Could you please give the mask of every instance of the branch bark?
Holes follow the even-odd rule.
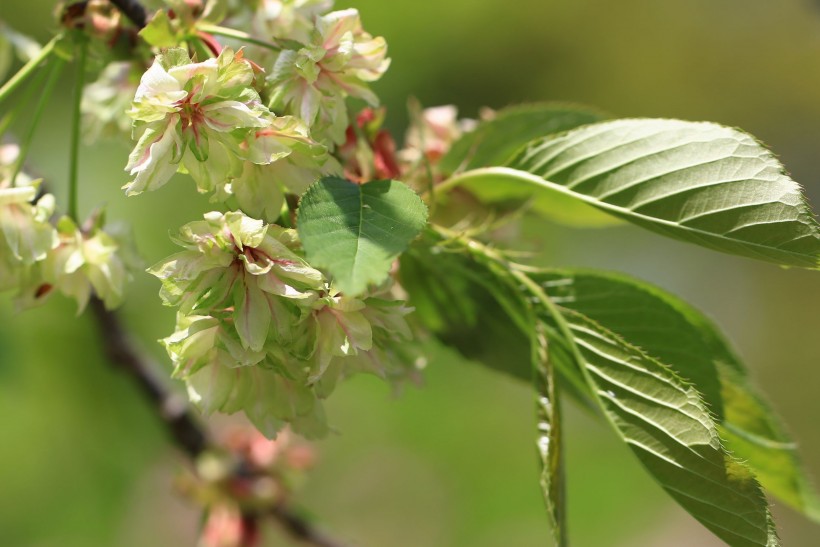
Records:
[[[111,4],[117,7],[121,13],[127,17],[132,23],[140,29],[146,26],[147,22],[147,13],[145,9],[138,0],[109,0]]]
[[[204,452],[216,448],[185,400],[170,388],[157,372],[161,368],[138,351],[116,313],[106,309],[102,301],[95,296],[91,300],[89,306],[102,339],[102,344],[106,357],[131,378],[150,403],[166,427],[173,442],[193,460]],[[325,535],[285,504],[280,504],[263,513],[245,515],[251,518],[270,516],[293,538],[307,545],[315,547],[345,547],[342,543]]]

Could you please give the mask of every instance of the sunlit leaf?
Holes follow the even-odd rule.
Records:
[[[763,400],[749,380],[746,369],[709,319],[678,298],[646,283],[617,274],[586,271],[547,271],[531,275],[561,306],[578,311],[674,369],[679,374],[694,384],[721,426],[721,437],[730,453],[749,465],[765,488],[796,509],[817,520],[820,515],[820,505],[800,462],[795,445],[772,410]]]
[[[501,110],[492,119],[481,122],[475,130],[464,135],[441,160],[440,168],[447,173],[491,166],[503,165],[511,159],[514,154],[534,139],[563,132],[584,125],[600,121],[606,117],[595,110],[574,105],[557,103],[540,103],[515,106]],[[584,227],[596,227],[617,224],[619,220],[569,196],[543,188],[534,192],[532,185],[522,181],[512,181],[506,179],[500,184],[494,184],[492,180],[471,181],[463,186],[477,198],[486,204],[507,203],[514,201],[526,201],[530,211],[565,225]]]
[[[512,106],[499,111],[490,119],[479,123],[475,130],[465,134],[458,140],[441,160],[440,168],[446,172],[452,172],[496,165],[503,165],[521,148],[532,140],[603,120],[607,116],[590,108],[576,105],[557,103],[537,103]]]
[[[362,294],[369,285],[381,283],[386,279],[394,260],[422,230],[427,221],[427,210],[418,195],[401,182],[388,180],[376,181],[360,185],[335,177],[327,177],[313,184],[302,197],[298,212],[298,231],[308,260],[313,266],[327,270],[338,288],[349,295]]]
[[[716,535],[734,547],[759,546],[773,547],[779,544],[763,491],[750,470],[721,446],[716,425],[697,391],[668,368],[622,340],[618,336],[577,312],[562,307],[557,315],[544,318],[568,326],[565,331],[575,349],[574,354],[609,421],[649,472],[678,503]]]
[[[820,264],[820,229],[797,184],[786,175],[782,166],[773,155],[747,134],[715,124],[665,120],[637,119],[593,124],[533,142],[505,167],[478,169],[457,175],[440,186],[441,191],[492,175],[493,185],[498,186],[506,179],[515,184],[525,181],[537,188],[545,187],[576,198],[601,210],[667,236],[721,251],[790,266],[817,268]]]

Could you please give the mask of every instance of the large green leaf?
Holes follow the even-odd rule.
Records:
[[[790,266],[813,268],[820,266],[820,229],[797,184],[788,177],[775,157],[751,137],[739,131],[713,124],[666,120],[637,119],[597,123],[533,142],[505,167],[478,169],[457,175],[439,186],[441,191],[483,178],[495,185],[525,181],[537,188],[545,187],[575,198],[616,216],[667,236],[721,251]]]
[[[427,210],[418,195],[401,182],[388,180],[375,181],[361,185],[336,177],[327,177],[313,184],[302,196],[298,212],[298,231],[308,260],[316,267],[327,270],[340,290],[350,295],[362,294],[369,285],[383,282],[388,275],[393,261],[421,231],[427,220]]]
[[[574,353],[610,422],[649,472],[682,507],[719,537],[734,547],[771,546],[779,545],[763,491],[750,470],[731,456],[721,445],[717,429],[711,415],[696,390],[669,369],[583,315],[568,309],[551,306],[552,310],[544,318],[566,326],[561,329],[574,347]]]
[[[481,167],[504,165],[522,148],[534,139],[566,131],[584,125],[600,121],[606,116],[592,109],[569,104],[553,103],[538,103],[515,106],[499,111],[494,118],[480,123],[476,129],[460,138],[442,159],[439,168],[446,173],[469,170]],[[483,181],[471,182],[464,185],[475,197],[487,204],[504,203],[523,200],[528,202],[529,210],[557,222],[577,227],[594,227],[607,226],[618,223],[617,219],[569,196],[543,188],[534,193],[532,185],[524,182],[507,180],[503,185],[487,184]]]
[[[729,454],[721,444],[716,423],[697,390],[668,367],[582,314],[557,305],[540,284],[530,277],[531,272],[511,262],[500,253],[477,242],[459,238],[451,247],[459,243],[475,265],[496,273],[500,282],[508,284],[510,278],[518,290],[526,295],[538,318],[550,327],[550,343],[567,348],[576,368],[580,370],[592,396],[619,435],[630,447],[649,472],[674,499],[715,534],[731,545],[741,547],[778,545],[778,540],[762,489],[749,468]],[[499,274],[502,269],[510,273],[506,276]],[[553,361],[557,366],[563,359]]]
[[[618,274],[584,271],[547,271],[530,275],[562,306],[578,311],[669,366],[696,386],[721,426],[721,436],[728,450],[751,467],[764,487],[790,505],[816,520],[820,519],[820,503],[807,478],[799,459],[795,445],[772,410],[763,400],[749,380],[746,369],[709,319],[681,300],[653,286]]]
[[[606,116],[595,110],[577,105],[557,103],[537,103],[513,106],[500,110],[490,119],[479,123],[475,130],[467,133],[456,142],[441,160],[439,166],[444,172],[451,173],[457,171],[504,164],[521,148],[532,140],[603,120]]]

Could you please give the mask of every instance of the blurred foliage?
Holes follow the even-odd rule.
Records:
[[[464,115],[475,116],[481,106],[499,107],[516,102],[556,100],[590,104],[619,116],[655,116],[714,121],[748,130],[775,150],[815,203],[820,206],[816,148],[820,142],[820,7],[808,0],[669,0],[665,2],[578,0],[449,0],[339,1],[338,7],[358,7],[369,31],[387,37],[394,65],[376,88],[389,110],[389,127],[402,134],[408,94],[428,105],[455,103]],[[435,350],[422,389],[410,387],[395,401],[378,382],[362,377],[341,387],[328,412],[339,433],[319,445],[320,462],[301,499],[326,528],[360,546],[536,546],[547,542],[547,522],[537,483],[533,395],[528,387]],[[162,545],[192,544],[200,517],[174,496],[172,478],[182,459],[176,457],[128,381],[103,363],[94,331],[69,303],[55,298],[43,308],[17,316],[6,299],[0,305],[0,544],[17,546]],[[818,319],[820,278],[813,272],[786,270],[701,250],[627,227],[581,232],[529,220],[521,230],[507,230],[508,239],[548,264],[590,266],[626,271],[690,300],[724,327],[802,446],[803,455],[815,477],[820,477]],[[718,545],[653,484],[601,423],[568,404],[569,528],[576,546]],[[81,214],[106,201],[111,219],[129,219],[148,265],[173,250],[166,232],[208,210],[207,201],[196,195],[189,179],[126,202],[122,192],[127,147],[113,141],[83,150]],[[68,131],[66,94],[50,105],[47,124],[34,143],[32,163],[63,199],[65,195]],[[122,313],[151,353],[166,362],[154,340],[171,332],[173,314],[158,303],[156,281],[140,276]],[[42,40],[48,37],[53,0],[1,0],[0,18]],[[775,505],[784,545],[816,545],[817,526]]]

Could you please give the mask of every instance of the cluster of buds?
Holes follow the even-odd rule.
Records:
[[[55,212],[55,200],[51,194],[37,195],[40,182],[22,174],[14,176],[19,150],[16,145],[0,145],[0,225],[2,232],[0,239],[0,291],[17,289],[18,293],[18,306],[24,307],[41,302],[56,290],[76,300],[80,311],[84,309],[93,291],[101,298],[108,309],[114,308],[122,302],[125,284],[130,278],[129,267],[134,264],[128,238],[121,234],[111,234],[103,229],[102,215],[95,215],[80,229],[74,221],[64,215],[55,225],[51,223]]]
[[[260,544],[261,527],[259,520],[275,508],[287,505],[307,472],[313,467],[316,457],[312,447],[286,429],[274,440],[270,440],[250,428],[230,426],[219,439],[220,450],[204,452],[197,459],[195,469],[182,475],[177,482],[179,490],[196,504],[203,507],[207,514],[198,545],[202,547],[246,547]]]
[[[265,434],[272,437],[288,422],[296,432],[312,437],[323,435],[328,430],[320,400],[330,395],[338,380],[357,372],[370,372],[389,379],[400,379],[413,371],[414,362],[401,353],[401,345],[412,337],[404,317],[410,310],[387,296],[389,287],[383,287],[374,294],[355,298],[339,294],[321,272],[311,267],[302,257],[295,231],[250,218],[241,212],[211,213],[202,220],[185,225],[174,240],[185,249],[148,270],[163,281],[160,295],[166,304],[178,308],[177,331],[163,341],[175,367],[174,375],[186,381],[190,397],[206,414],[217,411],[230,414],[241,411]]]

